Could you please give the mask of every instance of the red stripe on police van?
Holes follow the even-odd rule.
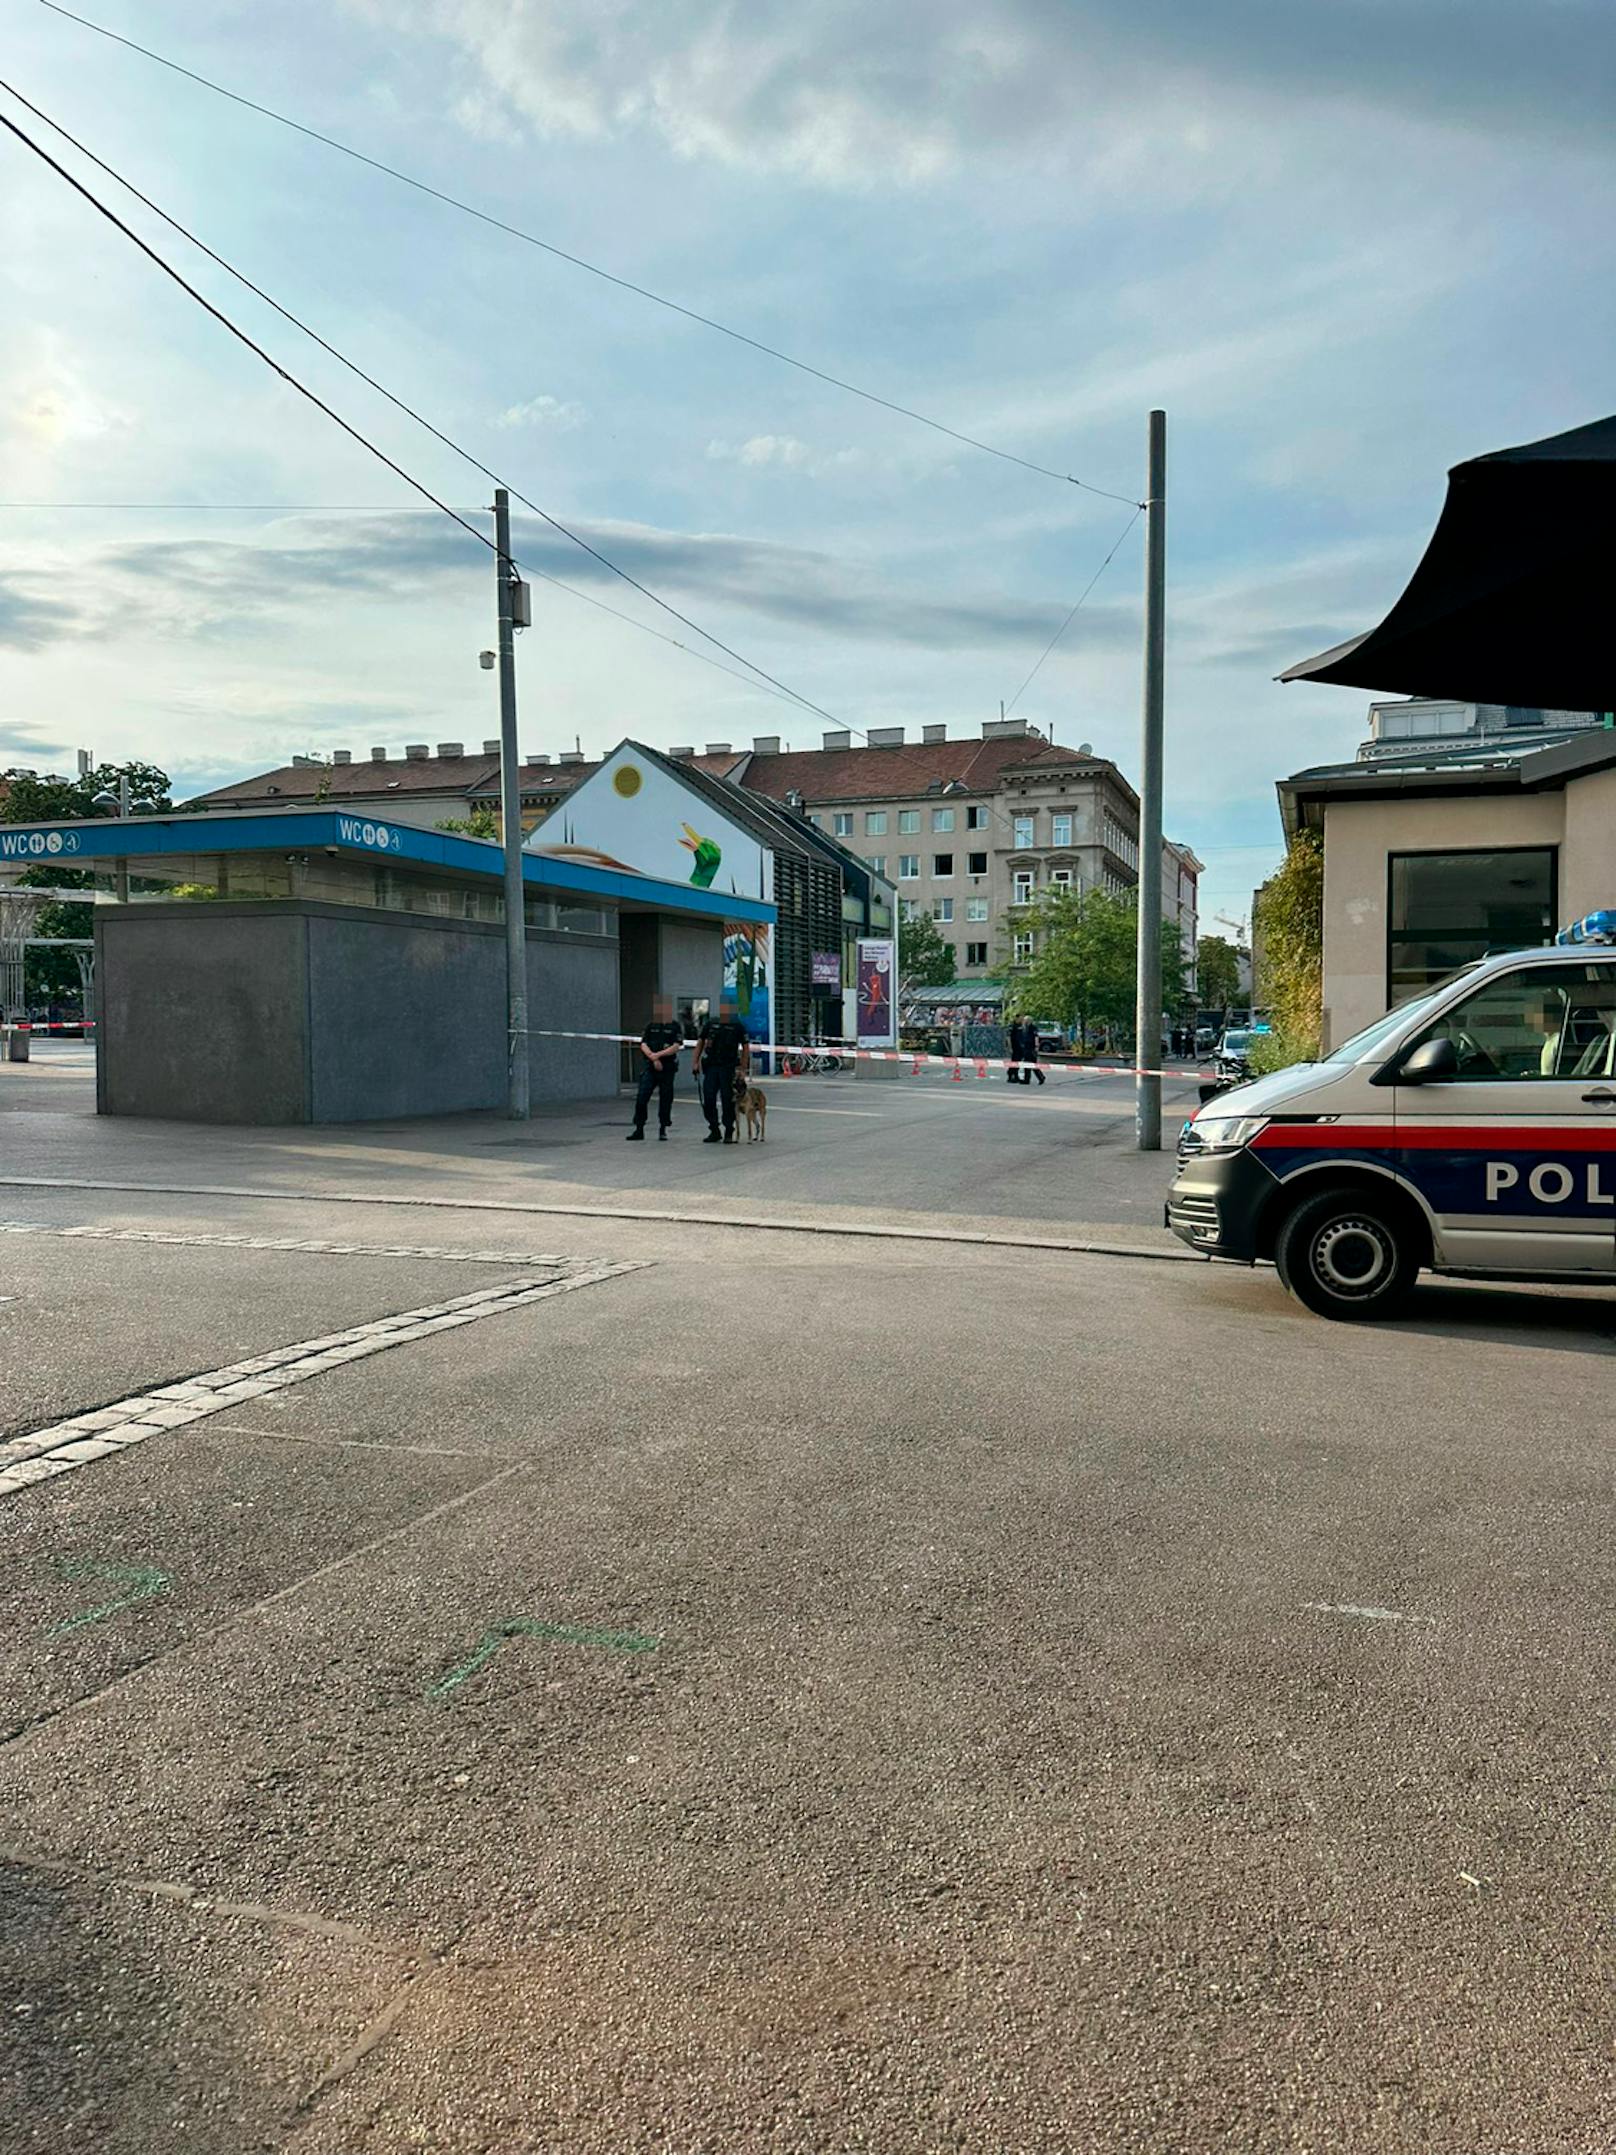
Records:
[[[1354,1125],[1349,1123],[1271,1124],[1252,1141],[1253,1150],[1423,1150],[1507,1152],[1616,1152],[1616,1120],[1605,1122],[1590,1119],[1585,1122],[1560,1122],[1535,1125],[1405,1124]]]

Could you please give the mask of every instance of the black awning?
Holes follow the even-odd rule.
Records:
[[[1615,416],[1536,442],[1478,457],[1453,467],[1439,524],[1405,591],[1379,626],[1280,674],[1281,681],[1312,681],[1428,698],[1589,711],[1616,708],[1616,420]]]

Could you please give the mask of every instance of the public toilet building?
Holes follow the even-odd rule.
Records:
[[[508,1089],[502,849],[492,843],[318,807],[265,814],[225,812],[0,828],[0,878],[17,869],[93,870],[110,891],[116,868],[127,868],[131,900],[95,908],[97,1100],[100,1113],[243,1124],[331,1123],[501,1109]],[[665,992],[688,1008],[717,1006],[724,978],[726,923],[769,935],[777,918],[773,901],[532,852],[524,854],[532,1101],[535,1105],[616,1096],[621,1056],[612,1035],[641,1028],[651,996]]]

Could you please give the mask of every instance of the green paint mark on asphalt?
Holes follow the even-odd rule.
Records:
[[[642,1653],[656,1650],[660,1642],[655,1636],[515,1618],[488,1629],[468,1658],[428,1688],[427,1698],[443,1698],[481,1671],[507,1641],[519,1637],[529,1637],[559,1643],[596,1647],[615,1652]]]
[[[102,1579],[131,1590],[53,1626],[53,1635],[68,1633],[106,1620],[123,1609],[167,1592],[171,1581],[170,1575],[154,1567],[107,1564],[78,1559],[55,1559],[56,1569],[68,1580]]]

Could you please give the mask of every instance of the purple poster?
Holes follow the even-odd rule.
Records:
[[[860,939],[857,944],[857,1037],[861,1045],[890,1047],[896,1044],[894,992],[895,980],[895,944],[889,939]]]

